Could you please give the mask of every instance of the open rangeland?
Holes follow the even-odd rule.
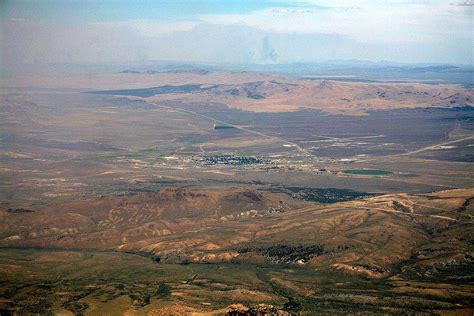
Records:
[[[150,314],[303,313],[405,313],[472,314],[474,301],[472,277],[473,253],[473,90],[459,86],[377,82],[370,83],[317,80],[239,72],[126,73],[16,78],[15,87],[0,89],[0,314]]]

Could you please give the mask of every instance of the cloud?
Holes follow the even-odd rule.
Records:
[[[450,5],[457,6],[474,6],[474,2],[466,1],[464,2],[458,2],[450,3]]]
[[[2,63],[8,64],[31,63],[90,63],[117,62],[127,60],[137,60],[143,49],[143,37],[139,32],[127,27],[118,27],[110,31],[106,27],[97,25],[69,25],[41,22],[25,21],[21,23],[13,22],[2,22],[2,43],[9,43],[2,46]]]
[[[371,1],[357,1],[355,7],[353,1],[316,1],[315,3],[331,6],[326,9],[306,9],[302,10],[280,9],[265,9],[243,14],[232,14],[206,15],[200,18],[207,22],[223,24],[238,23],[257,28],[267,32],[296,33],[334,33],[348,36],[360,42],[371,43],[391,43],[395,42],[404,43],[409,42],[444,41],[453,36],[468,38],[470,30],[473,26],[472,16],[467,15],[464,11],[445,4],[427,2],[385,1],[380,1],[375,4]]]
[[[21,24],[9,24],[4,30],[5,41],[10,44],[3,48],[4,62],[12,64],[21,63],[113,63],[142,62],[149,60],[198,61],[224,63],[272,63],[277,61],[288,62],[320,58],[325,54],[347,48],[355,43],[344,37],[336,34],[292,34],[268,32],[242,24],[232,24],[228,25],[205,23],[200,23],[191,28],[178,28],[165,32],[158,26],[147,32],[142,32],[136,24],[124,23],[111,24],[95,23],[84,26],[70,26],[66,28],[56,24],[26,22]]]
[[[262,63],[312,61],[339,59],[388,60],[403,62],[427,62],[472,63],[472,7],[453,6],[443,1],[421,0],[354,1],[336,0],[296,1],[294,6],[287,5],[233,13],[199,14],[190,19],[160,20],[156,19],[135,19],[93,22],[73,22],[25,19],[16,14],[0,20],[1,54],[2,64],[29,63],[126,63],[153,60],[196,61],[224,63]]]
[[[142,20],[129,20],[125,21],[103,22],[99,22],[91,23],[91,25],[104,28],[111,31],[115,29],[122,28],[127,28],[132,29],[138,32],[142,35],[147,37],[151,37],[164,35],[172,33],[178,31],[191,31],[195,27],[202,23],[198,21],[188,21],[166,22],[158,22],[153,20],[147,19]]]

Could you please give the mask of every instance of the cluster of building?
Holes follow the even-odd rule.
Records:
[[[268,159],[252,156],[247,156],[225,155],[214,155],[212,156],[206,156],[200,157],[198,161],[201,163],[208,165],[222,164],[225,165],[239,165],[260,164],[267,164],[272,162]]]

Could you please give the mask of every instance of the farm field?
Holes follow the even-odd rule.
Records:
[[[354,169],[350,170],[345,170],[342,172],[347,174],[364,175],[383,175],[381,176],[388,175],[392,175],[393,173],[394,172],[383,170],[366,169],[362,169],[356,170],[358,169]]]

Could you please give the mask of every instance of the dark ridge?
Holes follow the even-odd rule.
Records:
[[[191,93],[191,92],[207,90],[217,86],[207,86],[203,89],[201,84],[187,84],[185,85],[179,85],[175,86],[171,85],[167,85],[149,88],[131,89],[107,90],[88,91],[87,93],[99,94],[114,95],[125,95],[143,97],[149,97],[154,95],[174,93]]]
[[[474,199],[474,197],[469,197],[471,198],[466,199],[459,209],[457,209],[461,212],[465,212],[470,205]]]
[[[27,209],[21,208],[14,209],[10,208],[6,210],[6,212],[11,213],[31,213],[35,211]]]
[[[379,194],[355,191],[347,189],[325,188],[292,187],[271,187],[267,189],[269,192],[278,193],[284,193],[294,198],[310,201],[322,203],[333,203],[349,201],[362,198],[371,197]]]
[[[292,263],[301,260],[304,262],[306,262],[313,257],[322,255],[326,253],[324,246],[320,244],[316,244],[307,246],[300,245],[294,246],[281,244],[279,245],[270,246],[266,247],[265,246],[259,247],[257,246],[253,247],[251,246],[237,250],[241,253],[255,252],[268,258],[275,263]]]

